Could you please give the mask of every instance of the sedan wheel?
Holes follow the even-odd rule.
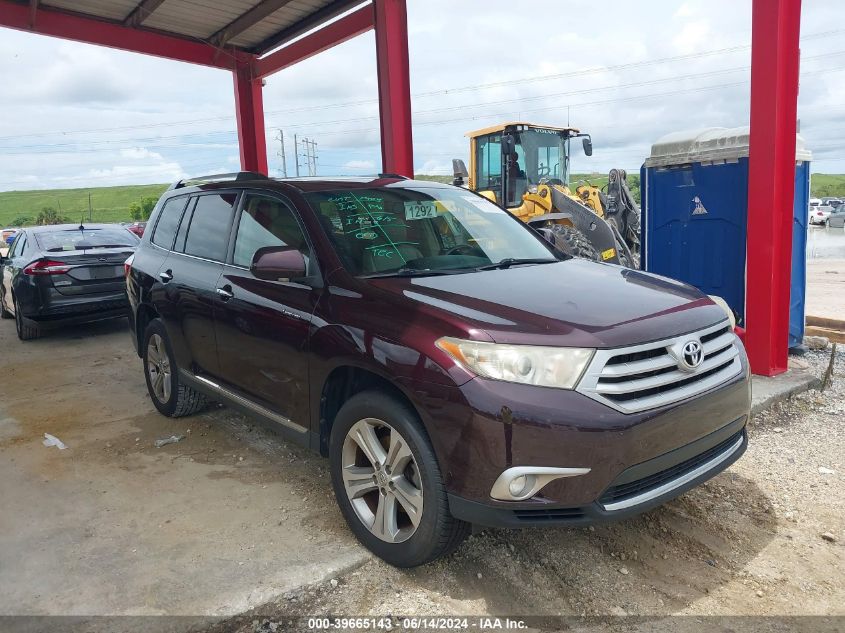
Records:
[[[149,376],[149,381],[154,395],[159,402],[163,404],[168,403],[170,399],[172,387],[172,380],[170,362],[166,351],[164,342],[159,334],[155,333],[149,337],[147,348],[147,368]]]
[[[355,423],[349,430],[344,440],[342,451],[342,475],[345,492],[358,518],[377,538],[388,543],[400,543],[410,538],[416,531],[423,513],[423,493],[418,464],[406,441],[398,431],[382,420],[371,418],[365,418]]]

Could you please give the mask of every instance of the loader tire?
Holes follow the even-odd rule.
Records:
[[[571,256],[596,261],[601,261],[599,254],[594,247],[582,233],[573,227],[561,224],[554,224],[551,229],[555,236],[555,244],[558,249]]]

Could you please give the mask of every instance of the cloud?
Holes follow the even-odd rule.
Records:
[[[162,160],[162,156],[159,152],[154,152],[142,147],[135,147],[131,148],[125,148],[120,150],[121,157],[140,160],[147,159],[151,159]]]
[[[573,171],[603,171],[620,166],[634,173],[659,137],[681,129],[748,125],[751,4],[729,0],[691,0],[638,3],[608,0],[601,9],[614,18],[603,23],[601,37],[571,24],[533,31],[531,37],[515,37],[514,21],[523,17],[513,0],[487,0],[480,14],[472,3],[455,3],[451,0],[408,2],[414,149],[416,169],[451,173],[451,158],[469,159],[466,131],[508,120],[526,120],[558,126],[568,121],[593,135],[595,154],[586,158],[573,143]],[[165,182],[185,173],[208,173],[222,165],[229,171],[238,164],[231,76],[228,72],[6,30],[0,40],[0,100],[4,105],[0,130],[0,189],[24,186],[22,178],[34,176],[33,186],[63,178],[79,187],[116,182]],[[378,172],[381,162],[374,42],[371,33],[355,38],[268,78],[264,93],[269,164],[275,174],[282,166],[276,132],[285,130],[288,174],[294,172],[293,134],[317,141],[319,174]],[[837,0],[803,2],[800,116],[802,132],[817,158],[812,170],[836,173],[845,170],[845,126],[841,122],[845,89],[835,36],[829,25],[845,21],[845,4]],[[559,15],[559,1],[535,0],[531,10],[537,15]],[[587,15],[595,11],[594,1],[572,0],[567,5],[568,15]]]

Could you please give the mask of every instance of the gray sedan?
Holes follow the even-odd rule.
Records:
[[[832,211],[827,221],[827,225],[831,227],[840,228],[845,227],[845,205],[841,205]]]

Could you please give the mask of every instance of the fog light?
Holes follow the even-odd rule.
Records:
[[[529,480],[530,476],[520,475],[511,480],[509,484],[509,493],[515,498],[523,497],[521,496],[530,489]]]
[[[517,466],[505,470],[494,483],[490,493],[491,498],[506,501],[523,501],[535,495],[547,484],[556,479],[584,475],[590,472],[590,468],[577,467],[573,468],[526,466]]]

